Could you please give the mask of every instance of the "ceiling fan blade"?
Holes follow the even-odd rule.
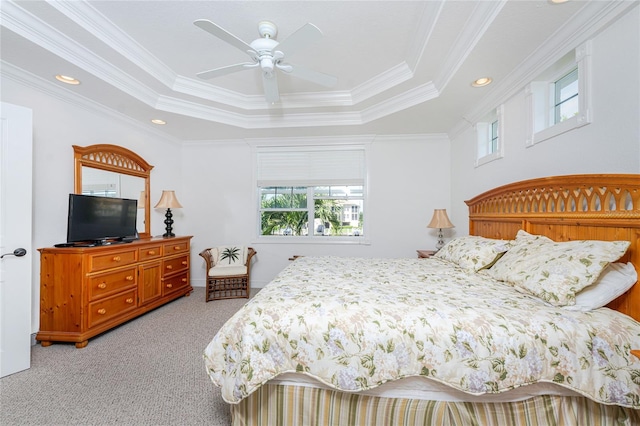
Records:
[[[322,38],[322,32],[314,25],[310,23],[307,23],[277,45],[276,50],[284,53],[287,57],[301,48],[305,47]]]
[[[258,63],[240,63],[232,65],[218,68],[197,73],[197,77],[204,79],[209,79],[229,74],[235,72],[242,71],[246,69],[258,67]]]
[[[276,103],[279,99],[279,91],[276,74],[274,73],[269,77],[262,73],[263,80],[263,84],[265,95],[267,102],[272,103]]]
[[[283,64],[282,68],[279,67],[282,71],[293,76],[318,84],[327,87],[333,87],[338,81],[337,77],[327,74],[316,71],[296,65]],[[291,68],[289,71],[289,66]]]
[[[250,45],[211,21],[206,19],[201,19],[194,21],[194,25],[195,25],[204,30],[224,41],[241,50],[246,53],[248,51],[255,51]]]

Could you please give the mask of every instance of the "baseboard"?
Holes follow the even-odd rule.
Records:
[[[37,345],[36,334],[37,333],[32,333],[31,336],[31,346],[33,346]]]

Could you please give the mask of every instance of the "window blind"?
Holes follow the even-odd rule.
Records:
[[[276,186],[297,186],[340,185],[364,185],[365,175],[365,146],[313,147],[306,147],[266,147],[257,149],[257,183],[259,187]]]

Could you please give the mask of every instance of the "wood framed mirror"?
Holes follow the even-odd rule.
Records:
[[[75,183],[74,192],[78,194],[107,196],[134,199],[138,199],[138,218],[137,225],[138,233],[141,238],[151,237],[150,218],[150,172],[153,167],[137,154],[125,148],[116,145],[104,144],[97,144],[84,147],[73,145],[74,153],[74,177]]]

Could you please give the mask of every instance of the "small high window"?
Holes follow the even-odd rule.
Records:
[[[562,77],[554,83],[554,125],[577,115],[579,111],[578,96],[578,70],[577,67]]]
[[[500,140],[502,132],[503,118],[503,106],[500,107],[488,114],[479,122],[475,125],[477,141],[476,146],[476,166],[478,166],[502,157],[502,144]]]
[[[528,85],[526,92],[529,118],[527,122],[528,128],[526,145],[530,146],[576,128],[586,125],[590,122],[590,91],[591,62],[590,57],[591,43],[587,42],[558,60]]]

